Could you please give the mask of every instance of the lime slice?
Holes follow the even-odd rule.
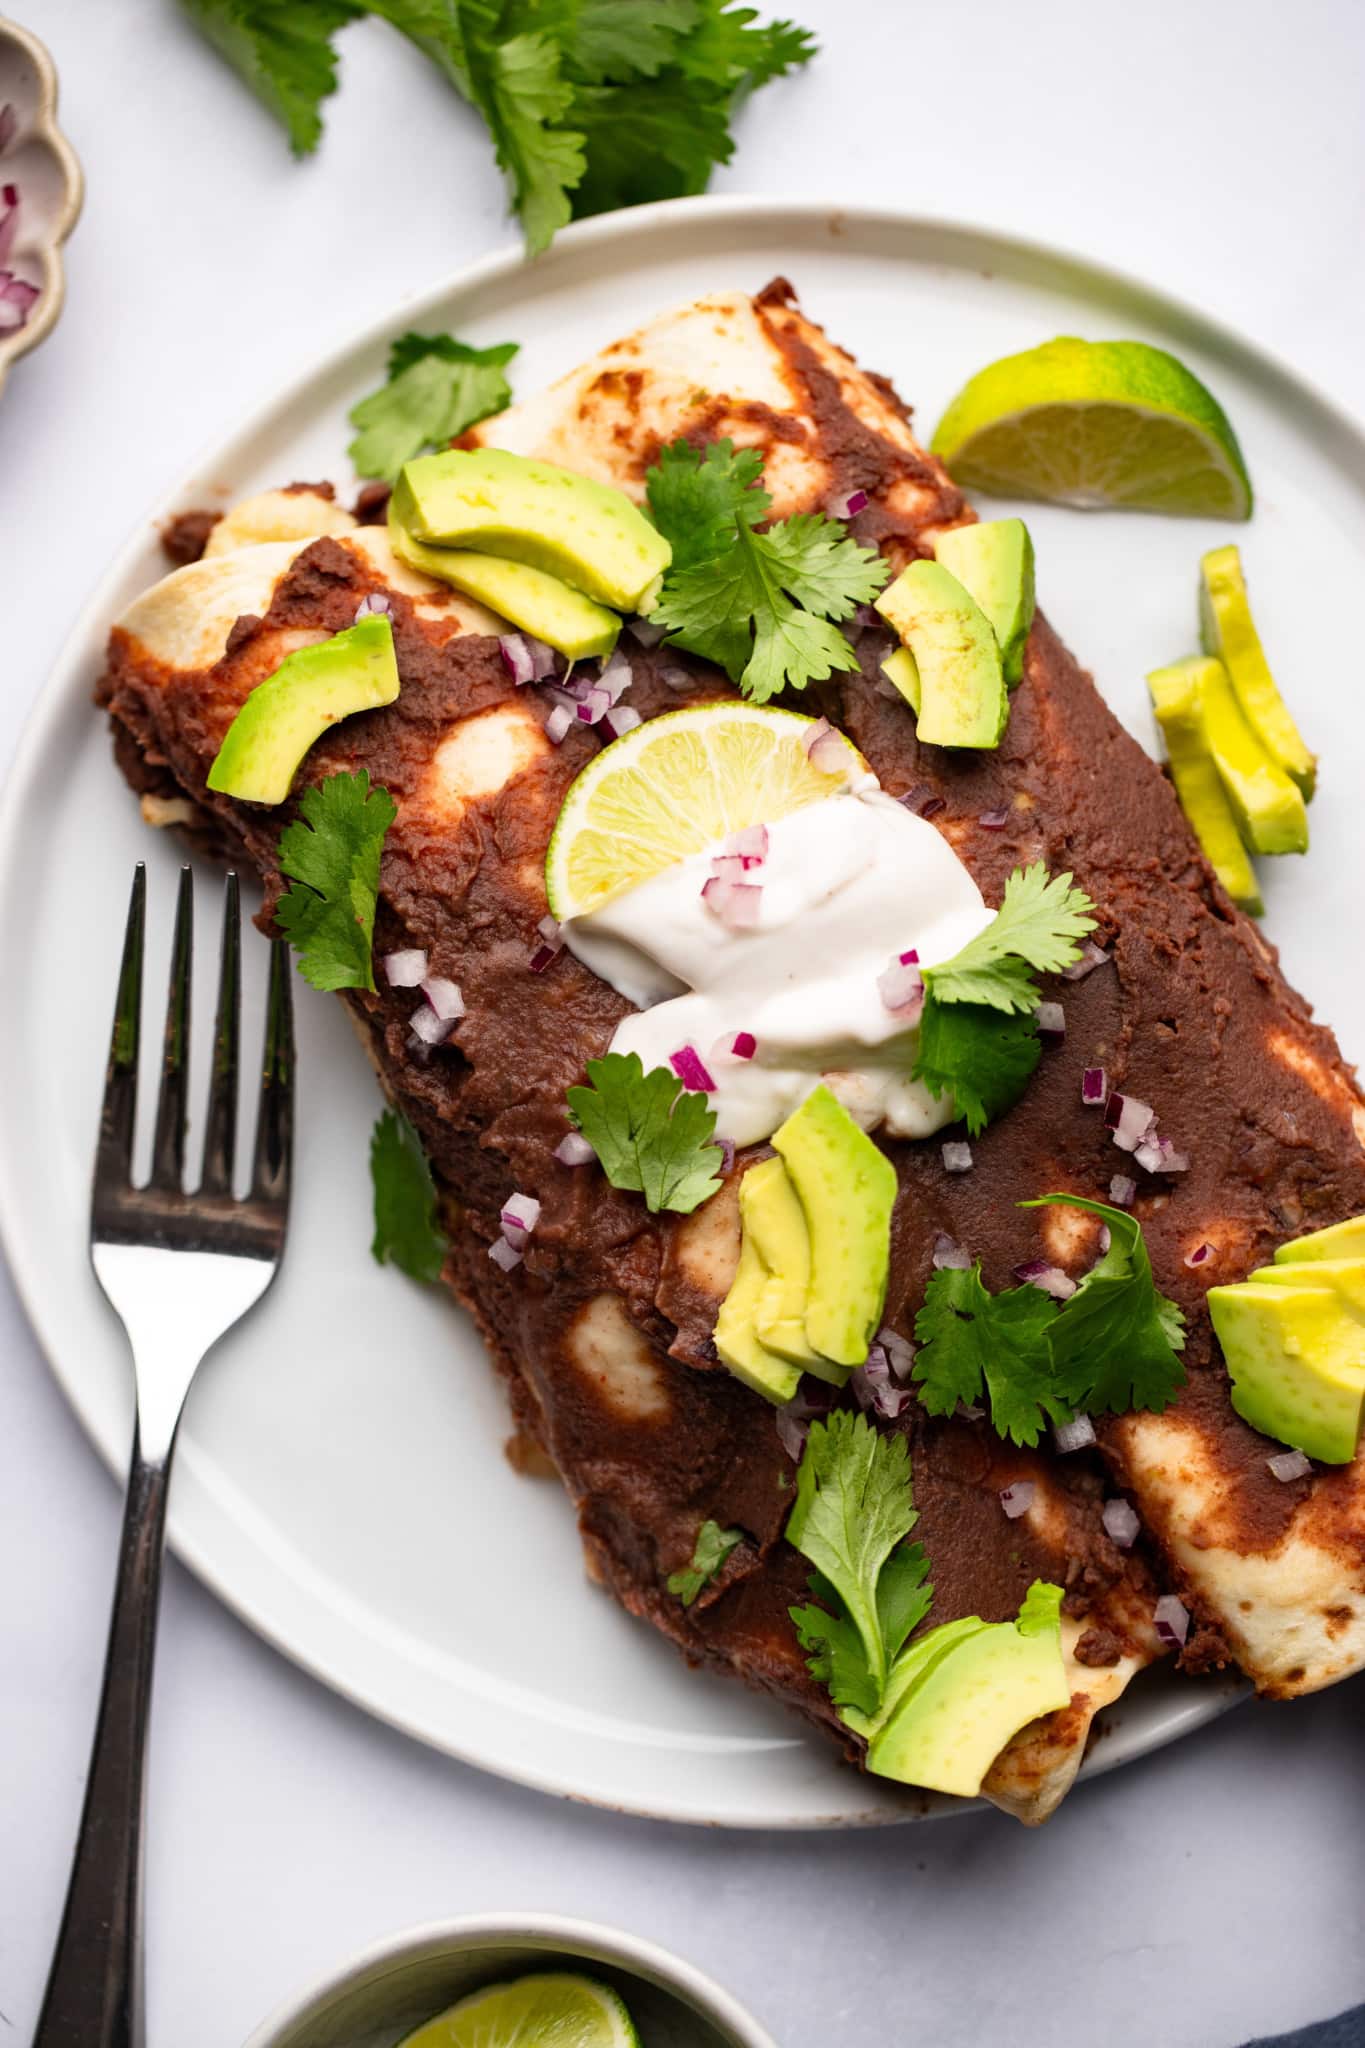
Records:
[[[640,2038],[625,2006],[612,1988],[590,1978],[569,1974],[531,1975],[472,1994],[403,2039],[400,2048],[640,2048]]]
[[[1247,519],[1253,506],[1251,485],[1235,434],[1223,410],[1205,386],[1173,355],[1139,341],[1096,342],[1066,336],[991,364],[974,376],[947,408],[931,444],[959,484],[997,496],[1038,499],[1085,509],[1126,509],[1196,517]]]
[[[546,874],[550,909],[559,920],[585,914],[679,860],[746,827],[773,822],[844,787],[867,766],[852,745],[835,732],[821,749],[822,766],[814,766],[806,751],[817,721],[782,709],[723,700],[654,717],[604,749],[573,783],[563,804],[547,853]],[[833,769],[822,757],[833,754]]]

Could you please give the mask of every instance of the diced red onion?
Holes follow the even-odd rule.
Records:
[[[595,1156],[594,1148],[582,1134],[575,1130],[569,1132],[555,1149],[554,1155],[564,1166],[575,1167],[589,1163]]]
[[[0,269],[0,332],[13,332],[23,327],[34,304],[40,296],[40,288],[27,282],[12,271]]]
[[[1090,1067],[1083,1071],[1081,1085],[1081,1102],[1087,1106],[1103,1106],[1108,1098],[1108,1083],[1106,1070],[1102,1067]]]
[[[618,647],[604,664],[594,687],[605,691],[612,705],[616,705],[632,680],[632,669],[627,657]]]
[[[796,1400],[776,1409],[775,1422],[778,1438],[783,1448],[794,1461],[799,1462],[803,1452],[809,1428],[808,1411],[798,1395]],[[799,1414],[792,1412],[798,1407],[806,1412]]]
[[[534,1230],[539,1219],[542,1205],[538,1199],[515,1191],[504,1203],[500,1217],[500,1226],[503,1236],[519,1249]]]
[[[711,1093],[715,1091],[716,1084],[695,1047],[690,1044],[686,1044],[668,1056],[670,1066],[686,1088],[698,1092]]]
[[[904,1384],[910,1379],[915,1356],[915,1345],[888,1326],[877,1332],[876,1343],[886,1355],[891,1372],[895,1379]]]
[[[1041,1291],[1058,1300],[1066,1300],[1076,1292],[1077,1283],[1060,1268],[1041,1258],[1037,1258],[1014,1268],[1014,1277],[1022,1283],[1038,1287]]]
[[[917,954],[913,952],[895,957],[876,981],[884,1007],[894,1015],[903,1017],[907,1024],[915,1022],[922,1010],[924,1001],[924,982],[917,963]]]
[[[1133,1097],[1114,1092],[1110,1097],[1106,1108],[1105,1121],[1113,1136],[1114,1143],[1121,1149],[1132,1153],[1153,1132],[1156,1120],[1154,1112],[1150,1106]]]
[[[1204,1241],[1192,1248],[1186,1255],[1183,1262],[1187,1269],[1197,1269],[1206,1264],[1214,1254],[1215,1247],[1211,1243]]]
[[[1172,1594],[1165,1594],[1158,1599],[1153,1610],[1153,1622],[1158,1636],[1169,1648],[1182,1648],[1188,1636],[1190,1619],[1188,1611],[1178,1597]]]
[[[750,1061],[755,1057],[757,1042],[755,1036],[746,1030],[723,1035],[710,1048],[710,1056],[717,1060],[730,1059],[742,1061]]]
[[[1017,1519],[1026,1514],[1036,1493],[1036,1482],[1028,1480],[1018,1480],[1000,1491],[999,1498],[1005,1514],[1011,1520]]]
[[[711,864],[711,871],[714,878],[728,884],[742,883],[750,864],[737,854],[723,854],[712,859]]]
[[[844,741],[827,720],[822,718],[816,721],[804,744],[805,752],[812,765],[822,773],[839,774],[845,772],[848,764],[848,750]]]
[[[576,722],[576,713],[569,704],[556,704],[551,710],[547,718],[545,728],[546,736],[553,745],[560,745]]]
[[[761,864],[769,854],[769,833],[766,825],[761,823],[750,826],[731,834],[724,843],[723,852],[726,857],[738,857],[748,867]]]
[[[448,978],[427,976],[421,983],[423,993],[438,1017],[447,1022],[454,1022],[465,1015],[465,1006],[459,986]]]
[[[559,658],[555,649],[543,640],[529,634],[523,634],[523,639],[532,664],[534,681],[547,680],[555,674]]]
[[[1152,1131],[1136,1149],[1135,1156],[1138,1164],[1148,1171],[1155,1173],[1176,1173],[1187,1171],[1190,1165],[1189,1156],[1176,1150],[1171,1140],[1157,1135]]]
[[[652,648],[661,642],[667,631],[667,627],[641,617],[634,617],[626,620],[626,629],[639,645],[647,649]]]
[[[676,693],[692,688],[695,679],[689,671],[679,667],[662,667],[656,672],[659,681],[666,687]]]
[[[534,974],[544,973],[558,956],[561,949],[555,946],[541,945],[532,952],[528,964],[529,971]]]
[[[995,809],[978,815],[977,824],[985,830],[996,831],[1004,829],[1008,822],[1009,814],[1006,809]]]
[[[522,1252],[507,1241],[506,1238],[500,1237],[489,1246],[488,1257],[505,1272],[509,1272],[521,1264],[523,1256]]]
[[[1062,1041],[1066,1033],[1065,1013],[1062,1004],[1051,1001],[1046,1001],[1039,1004],[1036,1015],[1039,1035],[1045,1040]]]
[[[937,1270],[969,1270],[973,1262],[965,1247],[941,1232],[936,1239],[932,1255],[932,1263]]]
[[[1065,1423],[1056,1425],[1054,1429],[1054,1444],[1059,1454],[1069,1454],[1095,1443],[1096,1437],[1092,1421],[1087,1414],[1082,1413]]]
[[[548,693],[552,701],[569,703],[575,707],[583,702],[595,684],[589,677],[575,678],[570,670],[551,686]]]
[[[713,875],[702,887],[701,896],[706,906],[728,930],[739,932],[757,929],[760,917],[762,896],[761,884],[724,881]]]
[[[1086,940],[1082,946],[1080,956],[1077,961],[1063,971],[1063,978],[1069,981],[1077,981],[1085,978],[1098,967],[1109,963],[1112,956],[1091,940]]]
[[[926,820],[931,819],[947,809],[947,800],[939,795],[930,795],[920,804],[918,814]]]
[[[894,1381],[887,1356],[880,1346],[873,1344],[863,1365],[852,1373],[849,1384],[863,1412],[873,1411],[888,1421],[897,1419],[911,1398],[909,1391]]]
[[[409,1018],[411,1031],[423,1044],[434,1047],[443,1043],[450,1035],[455,1020],[442,1018],[430,1005],[425,1004]]]
[[[845,520],[854,516],[865,508],[869,501],[867,491],[860,489],[856,489],[849,493],[831,498],[828,502],[829,515],[837,519]]]
[[[391,600],[386,593],[367,593],[360,601],[356,608],[355,617],[356,622],[367,616],[392,616]]]
[[[1137,1191],[1137,1182],[1128,1175],[1114,1175],[1111,1180],[1109,1192],[1110,1203],[1114,1206],[1125,1209],[1131,1206]]]
[[[1302,1451],[1285,1451],[1269,1457],[1266,1462],[1269,1470],[1278,1481],[1287,1483],[1309,1475],[1313,1471],[1311,1461]]]
[[[601,722],[614,739],[619,739],[642,723],[641,713],[629,706],[621,706],[608,709]]]
[[[578,720],[583,723],[595,725],[603,720],[612,707],[612,700],[608,692],[597,685],[592,685],[587,691],[584,697],[576,706]]]
[[[950,1173],[960,1173],[972,1170],[974,1162],[970,1145],[964,1141],[948,1141],[941,1146],[941,1154],[944,1170]]]
[[[560,924],[548,914],[539,921],[537,928],[541,942],[533,951],[529,963],[529,970],[534,973],[541,973],[549,966],[563,948],[564,943]]]
[[[525,637],[519,634],[512,634],[499,638],[499,651],[503,665],[514,684],[520,686],[528,684],[534,680],[534,665]]]
[[[428,970],[427,954],[424,949],[403,949],[383,956],[381,963],[389,985],[396,988],[418,987],[425,980]]]
[[[1130,1502],[1123,1498],[1117,1497],[1106,1501],[1102,1509],[1101,1518],[1105,1530],[1117,1547],[1123,1550],[1131,1548],[1140,1532],[1140,1520]]]

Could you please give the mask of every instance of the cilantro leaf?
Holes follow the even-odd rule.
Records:
[[[285,127],[294,154],[301,157],[314,151],[322,134],[321,102],[337,89],[336,60],[331,40],[338,29],[366,11],[353,0],[310,0],[303,6],[296,0],[182,0],[182,5],[200,29]]]
[[[303,793],[300,817],[281,834],[277,857],[282,873],[302,885],[282,896],[275,909],[276,921],[300,954],[300,969],[314,989],[333,990],[352,987],[373,990],[373,927],[383,841],[398,809],[387,789],[371,786],[367,770],[341,772]]]
[[[582,136],[586,168],[571,202],[575,219],[660,199],[704,192],[714,164],[728,162],[733,154],[727,103],[723,96],[699,94],[694,83],[674,70],[652,78],[636,78],[627,83],[579,88],[574,97],[574,121]]]
[[[904,1540],[918,1519],[913,1503],[909,1450],[905,1437],[880,1435],[861,1414],[838,1411],[811,1425],[797,1478],[797,1496],[786,1529],[787,1540],[817,1568],[810,1588],[820,1604],[790,1610],[813,1675],[828,1685],[834,1704],[871,1716],[880,1709],[895,1661],[913,1628],[928,1612],[932,1597],[922,1545],[905,1547]]]
[[[989,1396],[992,1424],[998,1434],[1020,1445],[1035,1445],[1046,1426],[1069,1419],[1073,1411],[1053,1383],[1049,1333],[1061,1306],[1038,1288],[1026,1284],[992,1296],[983,1284],[979,1262],[970,1270],[946,1269],[933,1275],[915,1322],[918,1345],[913,1370],[924,1408],[933,1415],[950,1414],[960,1402],[971,1406]]]
[[[729,0],[701,0],[698,26],[680,53],[680,62],[688,74],[741,97],[811,61],[818,49],[810,32],[783,18],[758,27],[756,9],[731,5]]]
[[[751,701],[764,702],[786,688],[801,688],[838,670],[857,669],[856,656],[836,625],[879,591],[890,572],[880,556],[854,542],[839,523],[819,514],[802,514],[757,530],[772,501],[759,486],[761,467],[754,450],[737,451],[723,439],[701,455],[681,441],[666,449],[646,480],[654,519],[675,551],[651,618],[668,628],[670,642],[720,665]]]
[[[1136,1408],[1162,1412],[1186,1378],[1177,1354],[1185,1343],[1185,1317],[1176,1305],[1157,1290],[1140,1224],[1128,1211],[1066,1193],[1046,1195],[1021,1206],[1071,1205],[1101,1218],[1110,1230],[1110,1248],[1082,1280],[1048,1333],[1056,1389],[1074,1410],[1089,1413],[1124,1413]]]
[[[1093,904],[1084,891],[1073,887],[1070,872],[1049,878],[1046,867],[1040,861],[1010,875],[1001,906],[991,923],[948,961],[927,969],[925,979],[941,1002],[986,1004],[1005,1011],[1031,1012],[1037,1005],[1037,991],[1030,971],[1059,972],[1080,957],[1077,941],[1094,928]]]
[[[707,1519],[701,1525],[697,1535],[691,1567],[672,1574],[666,1580],[667,1590],[680,1599],[684,1607],[690,1607],[706,1585],[717,1576],[732,1552],[743,1539],[742,1531],[735,1529],[721,1529],[715,1521]]]
[[[405,462],[426,447],[445,445],[475,423],[505,408],[513,393],[502,369],[517,352],[517,343],[506,343],[479,350],[444,334],[426,335],[407,333],[392,345],[385,384],[358,402],[348,416],[359,432],[347,451],[358,475],[394,481]]]
[[[370,1160],[374,1215],[373,1257],[381,1264],[390,1262],[415,1280],[431,1283],[439,1279],[449,1243],[437,1224],[437,1196],[429,1165],[415,1130],[403,1114],[389,1109],[378,1118],[371,1137]]]
[[[926,994],[919,1029],[919,1044],[912,1077],[922,1079],[936,1097],[951,1096],[958,1115],[964,1118],[973,1137],[1019,1098],[1040,1059],[1042,1049],[1033,1014],[1005,1013],[981,1004],[943,1002],[930,979],[935,970],[925,970]]]
[[[1021,1635],[1028,1637],[1059,1628],[1064,1591],[1061,1586],[1051,1582],[1035,1580],[1030,1586],[1020,1606],[1015,1625]]]
[[[609,1054],[587,1063],[589,1085],[569,1088],[566,1098],[571,1119],[593,1147],[613,1187],[643,1194],[650,1213],[668,1210],[688,1214],[720,1187],[721,1148],[713,1140],[716,1118],[703,1093],[685,1089],[676,1075],[665,1067],[644,1071],[638,1054]]]

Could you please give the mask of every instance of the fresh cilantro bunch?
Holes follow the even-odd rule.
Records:
[[[856,544],[840,523],[821,514],[800,514],[757,530],[771,510],[771,498],[762,485],[762,457],[756,449],[735,450],[727,438],[698,451],[682,439],[665,448],[647,477],[648,500],[656,524],[672,545],[674,555],[651,619],[667,628],[670,642],[720,666],[750,700],[762,703],[781,691],[857,667],[857,658],[835,622],[848,618],[882,588],[890,571],[879,555]]]
[[[1044,1429],[1082,1412],[1092,1414],[1165,1409],[1185,1377],[1177,1354],[1184,1345],[1184,1319],[1178,1307],[1157,1290],[1139,1223],[1129,1212],[1068,1194],[1053,1194],[1024,1205],[1071,1204],[1099,1217],[1110,1227],[1110,1248],[1063,1303],[1027,1283],[992,1296],[983,1283],[979,1263],[970,1270],[944,1269],[932,1277],[915,1324],[918,1345],[912,1373],[927,1412],[938,1415],[987,1399],[996,1433],[1024,1446],[1036,1444]]]
[[[570,219],[642,202],[703,191],[715,164],[728,162],[734,150],[729,122],[746,94],[810,60],[816,49],[809,33],[783,20],[760,26],[754,10],[725,0],[181,0],[186,10],[285,126],[298,156],[316,149],[322,130],[321,104],[337,87],[334,38],[339,27],[368,14],[384,19],[416,45],[485,121],[532,254]]]
[[[387,1110],[378,1118],[371,1137],[370,1156],[374,1217],[373,1257],[380,1263],[392,1263],[415,1280],[431,1283],[439,1279],[449,1243],[437,1222],[437,1196],[428,1161],[416,1132],[401,1112]]]
[[[1041,862],[1011,874],[1000,909],[991,923],[948,962],[924,970],[925,995],[914,1074],[937,1096],[950,1095],[973,1137],[1020,1096],[1042,1053],[1034,1017],[1039,999],[1036,975],[1060,971],[1079,958],[1078,940],[1094,928],[1093,904],[1068,873],[1050,878]]]
[[[877,1715],[894,1680],[896,1660],[933,1601],[923,1546],[904,1542],[916,1522],[908,1444],[903,1436],[881,1436],[860,1413],[837,1411],[811,1424],[797,1479],[797,1496],[786,1530],[787,1540],[816,1568],[809,1587],[817,1603],[790,1610],[812,1675],[827,1686],[835,1705],[869,1717]]]
[[[373,991],[373,930],[383,840],[398,811],[387,789],[371,786],[367,770],[340,772],[305,792],[300,803],[301,816],[282,832],[276,857],[282,873],[301,885],[282,896],[275,909],[276,921],[300,954],[300,970],[313,987],[320,990],[358,988]]]
[[[610,1053],[587,1063],[589,1085],[569,1088],[566,1097],[571,1120],[592,1146],[613,1187],[643,1194],[649,1211],[691,1212],[719,1188],[722,1150],[713,1140],[716,1118],[703,1093],[685,1089],[676,1075],[666,1067],[644,1071],[639,1055]]]
[[[690,1607],[702,1591],[719,1573],[733,1551],[744,1538],[739,1529],[722,1529],[714,1520],[708,1519],[700,1525],[690,1567],[670,1575],[666,1582],[668,1591],[680,1599],[684,1607]]]
[[[385,384],[358,402],[348,416],[358,432],[347,451],[358,476],[394,481],[405,462],[427,447],[443,446],[471,426],[508,406],[512,393],[503,368],[517,352],[517,343],[503,343],[481,350],[460,342],[447,334],[422,335],[410,331],[392,345]]]

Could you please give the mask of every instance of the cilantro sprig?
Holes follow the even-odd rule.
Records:
[[[724,0],[181,0],[190,16],[284,125],[297,156],[316,149],[322,130],[322,103],[337,87],[335,32],[367,14],[386,21],[411,41],[480,115],[488,129],[530,252],[542,249],[570,218],[705,190],[713,165],[728,162],[734,150],[729,125],[746,94],[810,60],[816,47],[807,32],[783,20],[760,26],[753,9]]]
[[[703,1093],[685,1089],[676,1075],[665,1067],[645,1071],[637,1053],[610,1053],[587,1063],[588,1086],[571,1087],[565,1096],[572,1122],[592,1146],[611,1184],[621,1190],[643,1193],[648,1210],[689,1213],[719,1188],[723,1152],[713,1140],[716,1118]]]
[[[915,1323],[918,1344],[912,1373],[927,1412],[938,1416],[987,1399],[996,1433],[1024,1446],[1036,1444],[1045,1429],[1078,1413],[1122,1413],[1137,1408],[1161,1412],[1185,1379],[1178,1355],[1184,1343],[1185,1322],[1179,1308],[1157,1289],[1139,1222],[1129,1212],[1069,1194],[1051,1194],[1022,1205],[1068,1204],[1087,1210],[1109,1225],[1109,1249],[1063,1303],[1027,1283],[994,1295],[984,1286],[979,1263],[969,1270],[945,1269],[932,1277]]]
[[[881,1436],[860,1413],[837,1411],[811,1425],[798,1474],[796,1499],[786,1530],[787,1539],[816,1569],[809,1586],[816,1603],[790,1610],[812,1675],[827,1686],[835,1705],[869,1717],[877,1715],[895,1678],[896,1662],[914,1629],[928,1612],[933,1598],[923,1546],[904,1541],[916,1524],[908,1443],[903,1436]]]
[[[1080,957],[1078,941],[1094,928],[1094,905],[1068,872],[1051,878],[1042,862],[1011,873],[1000,909],[989,925],[948,961],[924,970],[925,995],[914,1074],[938,1097],[950,1096],[973,1137],[1019,1097],[1042,1056],[1034,1018],[1039,998],[1037,974],[1060,971]]]
[[[771,511],[771,498],[762,485],[762,460],[757,450],[738,450],[725,438],[699,451],[682,439],[663,449],[646,479],[650,510],[674,552],[651,618],[668,629],[669,642],[717,664],[752,702],[858,666],[855,654],[837,624],[875,596],[887,579],[888,567],[878,554],[856,544],[840,523],[821,514],[802,514],[759,528]]]
[[[680,1599],[684,1607],[690,1607],[707,1584],[714,1580],[733,1551],[743,1541],[743,1532],[737,1529],[723,1529],[713,1520],[707,1519],[700,1525],[690,1566],[669,1576],[666,1582],[667,1590]]]
[[[409,332],[394,342],[390,351],[385,384],[355,404],[348,417],[358,431],[347,451],[358,476],[394,481],[405,462],[426,448],[444,445],[473,425],[509,405],[512,393],[503,369],[517,352],[517,343],[505,343],[478,350],[445,334],[425,335]]]
[[[357,988],[373,991],[373,929],[383,841],[398,812],[396,803],[386,788],[371,786],[367,770],[352,773],[340,772],[305,792],[300,803],[301,816],[281,834],[277,856],[281,873],[301,885],[281,896],[275,910],[276,921],[299,953],[301,973],[318,990]]]
[[[439,1279],[449,1244],[437,1221],[437,1196],[428,1161],[414,1128],[400,1112],[387,1110],[378,1118],[371,1137],[370,1156],[374,1221],[372,1253],[378,1263],[391,1263],[412,1278],[429,1284]]]

